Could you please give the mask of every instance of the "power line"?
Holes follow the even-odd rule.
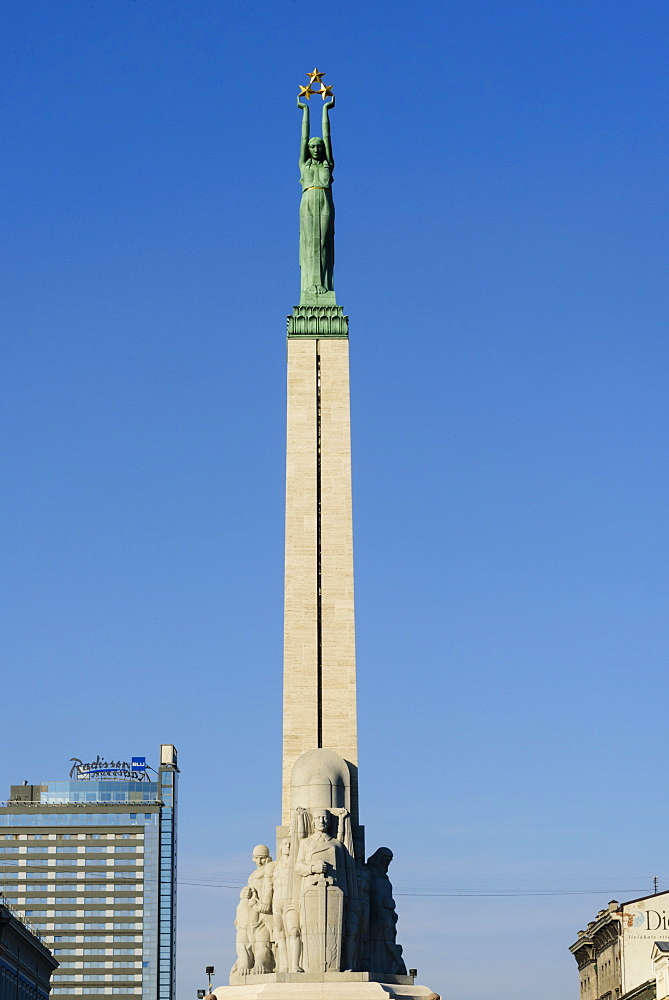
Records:
[[[636,875],[635,879],[611,877],[608,886],[595,886],[579,887],[579,879],[565,879],[566,884],[571,883],[571,888],[560,888],[533,884],[531,879],[509,880],[510,884],[505,888],[503,879],[458,879],[437,888],[412,885],[399,885],[393,890],[396,896],[419,898],[424,897],[441,898],[489,898],[600,895],[632,896],[645,894],[649,888],[645,879]],[[29,871],[34,875],[53,874],[55,870],[60,877],[54,884],[54,890],[72,891],[62,883],[77,883],[77,888],[83,888],[82,882],[102,884],[130,882],[156,883],[157,879],[141,872],[117,871],[107,880],[108,869],[99,873],[88,872],[88,878],[78,880],[75,876],[83,871],[79,865],[70,872],[27,860],[27,864],[20,867],[23,872]],[[233,891],[242,889],[246,882],[246,876],[237,872],[223,873],[215,870],[193,866],[190,873],[186,871],[176,883],[186,886],[219,888]],[[3,881],[11,883],[18,881],[18,872],[6,873],[0,883],[0,892]],[[0,867],[16,865],[16,858],[0,858]],[[659,892],[659,883],[666,879],[655,876],[652,880],[653,892]],[[24,887],[29,888],[30,883],[26,881]],[[222,873],[224,881],[219,881]]]
[[[600,889],[568,890],[544,890],[488,892],[476,890],[431,892],[423,891],[414,892],[406,891],[392,891],[395,896],[420,898],[431,897],[441,897],[460,898],[464,897],[477,898],[506,897],[524,897],[586,895],[611,895],[614,891],[620,895],[634,895],[645,891],[637,887],[621,890],[619,886],[614,890],[610,888]],[[185,879],[177,879],[178,884],[202,887],[221,888],[238,890],[244,886],[240,883],[231,885],[222,883],[193,881]]]

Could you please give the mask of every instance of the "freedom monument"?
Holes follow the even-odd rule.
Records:
[[[377,998],[437,998],[427,987],[415,985],[396,939],[397,916],[388,870],[393,854],[384,845],[365,855],[364,828],[359,821],[358,792],[348,334],[348,319],[336,301],[333,278],[335,217],[332,188],[334,166],[329,115],[336,102],[331,87],[323,82],[324,73],[315,68],[296,100],[303,117],[299,161],[301,187],[299,256],[301,275],[300,301],[288,319],[282,819],[277,829],[276,861],[263,843],[251,852],[255,867],[240,895],[235,921],[237,958],[230,974],[230,984],[213,991],[218,1000],[363,1000]],[[311,136],[309,99],[317,93],[322,97],[322,137]]]

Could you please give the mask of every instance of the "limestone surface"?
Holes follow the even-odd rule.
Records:
[[[242,985],[218,987],[212,992],[217,1000],[430,1000],[436,996],[428,987],[409,983],[376,981],[371,978],[358,978],[358,974],[340,973],[336,978],[334,973],[318,978],[304,976],[300,982],[286,981],[277,976],[272,982],[266,981],[267,977]]]
[[[290,825],[291,770],[300,754],[315,748],[327,748],[339,754],[348,763],[351,776],[351,812],[357,820],[357,724],[350,437],[349,372],[348,340],[337,337],[330,339],[288,337],[287,457],[286,478],[283,730],[283,770],[282,823]]]

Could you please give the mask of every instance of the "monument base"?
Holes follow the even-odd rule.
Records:
[[[394,975],[361,971],[330,971],[319,973],[300,972],[296,973],[279,972],[260,974],[251,973],[246,975],[230,974],[230,986],[244,986],[260,984],[311,983],[383,983],[393,985],[413,986],[414,977],[409,975]]]
[[[285,973],[244,976],[245,984],[218,987],[211,992],[218,1000],[424,1000],[435,995],[428,987],[413,984],[413,976],[384,976],[358,972],[332,972],[319,975],[305,973],[289,974]]]

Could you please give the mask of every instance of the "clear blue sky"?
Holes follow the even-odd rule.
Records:
[[[362,812],[370,848],[391,845],[405,957],[433,990],[463,1000],[558,1000],[578,996],[576,965],[566,949],[598,907],[651,890],[654,874],[669,886],[664,744],[667,647],[667,107],[669,2],[659,0],[442,0],[438,3],[212,3],[201,0],[4,0],[0,14],[0,104],[4,157],[0,200],[3,470],[3,747],[0,783],[66,778],[71,757],[148,755],[154,763],[159,742],[175,742],[181,762],[179,997],[192,998],[211,962],[225,975],[233,959],[232,909],[256,842],[271,842],[279,815],[284,437],[285,318],[297,297],[298,84],[316,63],[335,87],[337,294],[351,318],[354,478]]]

